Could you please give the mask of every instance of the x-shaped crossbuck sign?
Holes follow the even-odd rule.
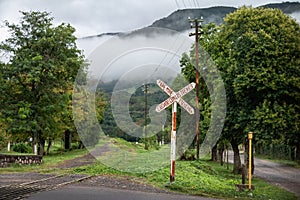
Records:
[[[160,80],[157,80],[157,84],[163,91],[167,93],[170,97],[161,103],[156,107],[156,111],[159,112],[160,112],[175,102],[176,102],[190,114],[194,114],[194,109],[185,101],[181,98],[195,88],[196,83],[191,83],[186,86],[179,91],[178,92],[174,92],[167,84]]]

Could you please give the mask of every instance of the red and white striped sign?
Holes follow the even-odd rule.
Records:
[[[167,93],[170,97],[161,103],[156,107],[156,111],[159,112],[160,112],[175,102],[178,102],[181,107],[185,109],[188,113],[193,114],[194,114],[194,109],[186,102],[181,98],[195,88],[196,83],[191,83],[184,87],[184,88],[177,92],[174,92],[167,84],[160,80],[157,80],[157,83],[160,88]]]

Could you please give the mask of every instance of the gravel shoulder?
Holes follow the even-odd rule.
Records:
[[[128,190],[139,191],[155,193],[172,193],[168,191],[153,186],[148,184],[145,184],[143,180],[139,178],[132,177],[126,176],[117,176],[119,177],[108,175],[100,175],[102,176],[98,176],[85,180],[85,181],[74,184],[74,186],[89,187],[105,187],[117,189],[123,189]]]

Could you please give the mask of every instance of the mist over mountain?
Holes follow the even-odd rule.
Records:
[[[234,12],[238,8],[232,7],[213,7],[209,8],[190,9],[178,10],[174,12],[170,15],[164,18],[157,20],[150,26],[153,27],[167,28],[169,29],[181,32],[183,32],[190,29],[190,25],[188,22],[188,17],[192,18],[191,19],[203,17],[204,19],[203,25],[212,22],[218,24],[218,25],[222,23],[225,16],[230,13]],[[300,12],[300,2],[284,2],[286,3],[268,4],[260,7],[269,8],[276,8],[282,10],[285,14],[289,14],[296,13]]]
[[[232,7],[216,6],[218,7],[202,8],[188,9],[178,10],[172,13],[168,16],[161,19],[159,19],[154,22],[149,27],[165,28],[176,31],[180,32],[184,32],[190,29],[190,24],[188,21],[188,17],[192,18],[192,19],[196,18],[200,19],[200,17],[205,18],[203,24],[211,23],[212,22],[218,24],[223,23],[223,20],[226,15],[235,11],[238,8]],[[270,8],[274,8],[282,10],[284,13],[289,15],[296,19],[300,23],[300,2],[284,2],[282,3],[276,3],[264,5],[259,7]],[[115,36],[123,33],[103,33],[93,36],[88,36],[81,39],[86,39],[96,37],[111,36]]]
[[[150,27],[155,27],[166,28],[180,32],[183,32],[190,29],[190,24],[188,20],[189,16],[192,19],[196,18],[200,19],[200,17],[203,17],[205,21],[204,24],[214,22],[212,23],[220,24],[223,22],[223,18],[229,13],[233,12],[237,9],[233,7],[210,7],[212,8],[190,9],[178,10],[174,12],[170,15],[164,18],[158,20],[153,23]]]
[[[174,76],[181,71],[179,61],[182,53],[189,51],[193,43],[193,39],[188,37],[187,31],[192,31],[187,17],[200,19],[201,15],[204,19],[203,24],[211,23],[222,24],[225,16],[230,13],[234,12],[237,8],[231,7],[212,7],[208,8],[204,8],[177,10],[166,17],[153,22],[150,26],[127,33],[118,32],[114,33],[103,33],[93,36],[84,37],[77,40],[78,47],[84,50],[84,53],[91,64],[89,68],[93,76],[102,81],[121,80],[126,80],[127,82],[140,83],[142,79],[151,81],[156,79],[163,75],[166,80]],[[268,4],[260,7],[281,9],[285,13],[291,16],[300,22],[300,2],[285,2],[277,4]],[[173,69],[167,72],[165,70]]]

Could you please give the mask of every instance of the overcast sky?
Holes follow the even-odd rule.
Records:
[[[98,34],[105,32],[111,32],[128,31],[150,25],[156,20],[167,16],[177,9],[201,7],[202,8],[214,6],[231,6],[238,7],[244,5],[250,5],[257,6],[269,3],[279,3],[283,0],[241,0],[237,1],[221,0],[212,0],[208,1],[198,0],[0,0],[0,15],[1,25],[3,25],[3,21],[7,20],[11,22],[18,22],[20,15],[18,11],[23,10],[21,11],[35,10],[51,12],[56,24],[63,22],[69,23],[76,28],[76,36],[79,37]],[[0,28],[0,40],[2,40],[9,34],[2,28]]]

